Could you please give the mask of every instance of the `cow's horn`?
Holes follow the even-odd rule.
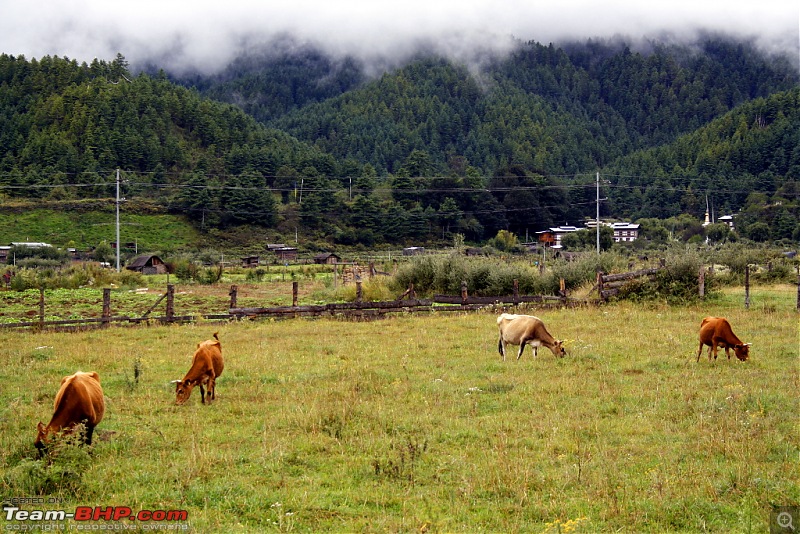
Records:
[[[170,381],[171,384],[172,382],[172,384],[181,382],[181,380],[179,379],[175,380]]]

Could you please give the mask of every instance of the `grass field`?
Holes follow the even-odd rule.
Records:
[[[727,295],[710,305],[685,307],[619,304],[596,308],[537,311],[555,336],[567,340],[571,355],[557,361],[547,349],[502,363],[497,352],[496,311],[458,315],[396,316],[382,321],[296,320],[99,330],[79,333],[5,331],[0,374],[0,494],[5,500],[38,496],[61,499],[61,504],[22,505],[27,509],[124,506],[137,510],[187,510],[189,519],[181,525],[195,532],[407,532],[765,532],[772,505],[800,505],[798,414],[800,337],[792,287],[766,289],[745,311],[738,294]],[[91,453],[67,446],[48,463],[36,459],[33,443],[37,421],[48,422],[60,378],[79,369],[100,373],[108,406]],[[201,405],[196,391],[186,406],[175,406],[171,380],[183,377],[195,345],[218,330],[227,364],[213,405]],[[752,344],[750,361],[696,359],[699,320],[713,314],[727,315],[741,339]]]

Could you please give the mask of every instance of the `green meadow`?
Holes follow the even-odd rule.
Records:
[[[800,341],[792,287],[744,308],[739,297],[724,296],[709,304],[680,307],[624,304],[556,310],[529,310],[543,319],[554,336],[567,340],[570,356],[558,360],[546,349],[502,362],[497,351],[497,310],[459,314],[400,315],[372,322],[329,319],[305,319],[107,329],[74,333],[4,331],[0,378],[0,492],[2,499],[41,497],[60,499],[61,505],[22,505],[24,509],[126,506],[134,510],[186,510],[189,518],[179,526],[198,532],[766,532],[772,505],[799,505],[798,360]],[[33,446],[37,421],[48,422],[61,377],[78,370],[99,372],[108,402],[91,450],[63,444],[49,457],[39,461]],[[218,331],[227,367],[217,382],[217,402],[202,406],[196,390],[185,406],[175,406],[172,381],[187,372],[195,345]],[[741,339],[752,344],[749,362],[725,359],[696,361],[698,324],[705,315],[726,315]]]

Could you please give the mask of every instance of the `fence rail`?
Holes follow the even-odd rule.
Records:
[[[535,303],[542,307],[573,307],[605,302],[627,283],[647,277],[652,278],[662,267],[606,275],[598,271],[596,284],[592,291],[597,290],[599,299],[578,299],[568,296],[563,278],[561,282],[559,295],[519,295],[518,281],[514,280],[513,295],[499,296],[472,296],[468,294],[466,282],[462,282],[461,295],[436,295],[431,299],[417,299],[413,284],[395,301],[363,301],[361,281],[356,281],[356,301],[348,303],[333,303],[318,305],[298,305],[298,282],[292,282],[292,306],[254,307],[241,307],[237,305],[238,288],[234,284],[229,291],[230,300],[226,312],[190,315],[175,315],[175,285],[168,284],[166,293],[162,295],[140,316],[111,316],[111,289],[103,289],[102,317],[50,320],[45,320],[45,307],[44,290],[40,290],[37,320],[0,324],[0,328],[51,328],[66,329],[103,328],[115,323],[120,324],[181,323],[202,320],[226,321],[267,317],[280,318],[318,316],[340,316],[357,318],[378,317],[393,313],[452,312],[476,310],[490,306],[511,306],[528,303]],[[700,297],[704,296],[705,269],[701,269],[698,275],[698,289]],[[749,266],[746,271],[745,292],[745,308],[750,306]],[[165,314],[161,316],[151,316],[152,311],[164,300]],[[796,309],[800,310],[800,275],[799,271]]]
[[[70,329],[103,328],[113,324],[137,324],[194,322],[201,319],[224,321],[270,317],[278,318],[320,316],[339,316],[359,318],[382,316],[395,313],[446,312],[471,311],[494,305],[515,305],[525,303],[537,303],[543,306],[574,306],[586,304],[584,300],[568,298],[563,290],[561,296],[533,296],[519,295],[516,282],[513,295],[481,297],[471,296],[467,293],[466,282],[462,283],[462,292],[460,296],[436,295],[431,299],[417,299],[412,285],[396,301],[363,301],[361,281],[356,283],[356,301],[347,303],[331,303],[319,305],[298,305],[298,282],[292,282],[292,306],[242,307],[237,305],[239,287],[232,285],[229,293],[230,299],[226,312],[191,315],[175,315],[175,285],[168,284],[166,292],[140,316],[111,315],[111,289],[103,289],[102,317],[45,320],[45,290],[40,290],[37,319],[12,323],[0,324],[0,329],[23,328],[47,328]],[[150,315],[161,302],[165,301],[165,314],[158,316]]]

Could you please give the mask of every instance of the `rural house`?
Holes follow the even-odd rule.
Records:
[[[614,242],[631,242],[637,240],[640,226],[641,225],[628,222],[615,222],[610,225],[613,231],[613,238]]]
[[[536,232],[539,241],[543,246],[553,248],[561,248],[561,238],[568,233],[574,232],[578,230],[578,228],[574,226],[559,226],[548,228],[547,230]]]
[[[295,260],[297,257],[297,248],[291,247],[284,244],[267,244],[267,250],[273,252],[277,259],[286,261],[291,260]]]
[[[126,267],[127,269],[147,275],[158,274],[164,274],[168,273],[166,264],[156,255],[142,255],[133,259]]]
[[[314,264],[335,264],[340,262],[341,258],[337,255],[333,253],[324,253],[314,256]]]

